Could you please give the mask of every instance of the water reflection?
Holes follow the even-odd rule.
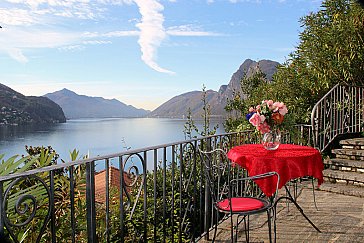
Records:
[[[112,118],[110,119],[88,119],[68,120],[67,123],[59,124],[24,126],[0,127],[0,154],[5,153],[7,157],[17,154],[25,154],[25,145],[38,146],[52,146],[64,161],[69,160],[69,152],[75,149],[79,150],[81,156],[89,154],[92,157],[99,155],[106,155],[126,151],[127,148],[136,149],[168,143],[185,140],[183,131],[186,120],[178,119],[136,118]],[[211,122],[211,127],[219,123],[219,128],[218,133],[223,133],[222,122]],[[202,131],[202,121],[196,121],[197,127]]]
[[[27,136],[31,134],[38,133],[47,133],[57,128],[60,124],[35,124],[33,125],[13,126],[0,126],[0,141],[4,141],[8,140],[9,141],[13,139],[23,139]]]

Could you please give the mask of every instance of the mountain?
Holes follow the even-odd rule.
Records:
[[[227,99],[231,99],[235,90],[240,90],[240,82],[244,75],[250,77],[259,69],[264,73],[265,73],[268,80],[272,80],[272,76],[276,71],[279,63],[271,60],[262,60],[257,62],[250,59],[246,59],[232,76],[228,85],[221,85],[219,91],[207,90],[206,93],[206,99],[211,108],[211,117],[224,117],[226,114],[225,108]],[[192,116],[199,119],[203,113],[202,109],[203,105],[201,100],[202,96],[202,91],[194,91],[186,93],[174,97],[163,104],[151,112],[148,116],[155,117],[182,117],[186,115],[189,107],[191,110]]]
[[[49,99],[45,97],[25,96],[22,94],[15,91],[7,86],[0,84],[0,125],[18,125],[46,123],[62,123],[67,121],[61,107]]]
[[[84,118],[100,118],[123,117],[142,117],[147,115],[150,111],[145,110],[136,108],[130,105],[127,105],[115,99],[105,99],[101,97],[92,97],[78,94],[74,92],[67,89],[63,89],[52,93],[45,94],[44,96],[50,99],[59,105],[63,110],[67,119]]]
[[[202,113],[203,104],[201,101],[202,95],[202,91],[194,91],[186,93],[174,97],[157,108],[150,113],[149,116],[154,117],[161,117],[180,118],[186,115],[189,107],[191,109],[191,113],[195,115]],[[210,104],[215,104],[217,101],[217,92],[212,90],[206,90],[206,101]]]

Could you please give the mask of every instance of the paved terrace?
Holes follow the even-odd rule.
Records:
[[[315,191],[317,206],[318,210],[315,208],[312,190],[309,186],[305,186],[299,189],[299,193],[298,202],[306,214],[323,233],[317,232],[300,213],[293,204],[286,205],[285,201],[281,201],[278,205],[277,226],[277,242],[280,243],[292,242],[296,243],[300,242],[319,243],[329,242],[346,243],[364,242],[364,198],[352,196],[348,196],[324,191],[326,186],[327,188],[333,185],[323,183],[320,190]],[[256,227],[250,233],[250,242],[269,242],[268,233],[268,227],[264,220],[266,220],[266,213],[258,217],[251,217],[251,228]],[[216,242],[230,242],[229,220],[221,224],[218,228]],[[245,236],[242,223],[239,227],[240,228],[238,242],[245,242]],[[199,242],[207,242],[205,239]],[[213,231],[210,236],[212,240]]]

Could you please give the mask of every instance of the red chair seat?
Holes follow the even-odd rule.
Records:
[[[261,201],[257,199],[253,198],[248,198],[240,197],[242,198],[237,197],[239,198],[231,198],[232,212],[236,212],[249,211],[260,209],[264,207],[264,203]],[[229,199],[225,199],[217,203],[217,207],[221,210],[228,211],[230,211]]]

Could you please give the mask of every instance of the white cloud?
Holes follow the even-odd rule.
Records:
[[[84,41],[81,43],[88,45],[86,44],[95,45],[105,44],[109,44],[113,43],[111,41],[99,40],[87,40],[89,41]]]
[[[177,36],[221,36],[221,34],[217,33],[209,32],[200,30],[200,29],[191,25],[182,25],[180,26],[174,26],[167,29],[167,33],[170,35]]]
[[[61,51],[69,51],[71,52],[84,50],[85,48],[84,46],[80,45],[71,45],[67,46],[64,46],[57,48]]]
[[[28,29],[19,29],[13,28],[11,29],[3,29],[2,34],[3,38],[0,39],[0,47],[9,46],[20,48],[52,48],[70,44],[74,43],[79,41],[80,37],[78,33],[64,32],[60,32],[48,30]],[[12,40],[10,42],[6,40]]]
[[[228,1],[232,3],[245,2],[249,2],[258,3],[262,3],[262,0],[230,0]]]
[[[158,1],[154,0],[134,0],[137,5],[138,5],[140,14],[142,15],[141,22],[135,25],[140,29],[140,33],[138,42],[141,48],[142,56],[142,60],[149,66],[153,69],[159,72],[171,74],[175,73],[159,66],[156,62],[156,58],[157,50],[161,43],[167,36],[167,35],[163,26],[164,18],[161,12],[162,12],[164,8]]]
[[[5,26],[12,25],[16,26],[19,25],[23,25],[28,26],[37,23],[39,20],[30,12],[26,10],[17,8],[10,9],[0,8],[0,23]]]
[[[89,0],[4,0],[11,3],[22,4],[27,6],[33,9],[37,9],[42,5],[46,5],[54,7],[70,7],[81,4],[87,4],[91,1]]]
[[[139,36],[140,32],[138,31],[111,31],[113,32],[108,32],[104,34],[102,34],[102,36],[107,37],[118,37],[135,36]]]
[[[92,32],[85,32],[81,35],[86,38],[104,37],[112,38],[113,37],[122,37],[135,36],[139,36],[140,32],[141,31],[113,31],[104,33]]]
[[[11,3],[12,3],[14,7],[6,9],[10,12],[14,11],[16,9],[20,9],[28,15],[31,16],[57,16],[70,18],[85,19],[95,19],[103,12],[102,8],[92,3],[92,0],[4,0]],[[37,18],[36,23],[42,23],[42,21]],[[17,18],[17,15],[13,15],[12,18]],[[25,14],[21,15],[25,17]]]
[[[133,3],[135,1],[131,0],[97,0],[98,4],[99,3],[107,5],[106,4],[118,5],[127,4],[129,5]]]
[[[29,61],[28,60],[23,54],[21,50],[17,48],[9,48],[6,50],[10,57],[21,63],[25,63]]]
[[[145,63],[156,71],[172,74],[172,72],[159,66],[156,61],[157,50],[167,35],[163,26],[164,18],[162,12],[164,8],[158,0],[68,0],[4,0],[14,4],[18,7],[22,7],[22,9],[7,9],[0,12],[0,21],[6,25],[44,25],[47,21],[40,21],[38,18],[44,15],[48,17],[68,18],[85,19],[96,19],[105,10],[101,5],[118,5],[135,3],[138,7],[141,19],[135,26],[141,31],[114,31],[103,34],[93,33],[85,33],[84,38],[89,38],[93,35],[94,37],[99,36],[109,37],[134,36],[139,36],[138,42],[140,46],[142,54],[142,59]],[[52,42],[43,43],[38,45],[40,47],[50,47]],[[37,44],[32,40],[33,36],[29,33],[26,34],[32,39],[27,41],[32,45]],[[20,55],[13,54],[12,57],[18,57],[17,60],[21,60]],[[74,46],[75,43],[68,43],[64,46]],[[26,43],[18,39],[17,41],[22,45]],[[23,52],[18,47],[17,52],[18,54]],[[42,36],[51,34],[49,33],[42,33]],[[63,46],[64,42],[62,45],[54,44],[57,47]],[[53,18],[52,21],[60,21]],[[60,40],[65,40],[61,36]],[[37,13],[35,18],[34,13]]]
[[[166,30],[163,25],[164,21],[164,17],[163,13],[164,7],[159,0],[3,0],[13,5],[7,5],[7,8],[0,8],[0,22],[4,27],[1,32],[3,38],[0,41],[0,51],[6,53],[14,59],[22,63],[29,61],[23,51],[32,48],[57,48],[64,51],[79,51],[85,49],[82,45],[97,44],[111,44],[110,38],[134,36],[138,37],[138,42],[141,52],[141,58],[144,63],[156,71],[170,74],[174,74],[174,72],[161,67],[157,62],[157,53],[162,43],[168,36],[219,36],[220,34],[205,31],[195,26],[189,25],[175,26],[171,27]],[[98,20],[103,19],[103,15],[111,8],[116,5],[130,5],[134,3],[137,5],[141,18],[136,21],[135,26],[138,30],[129,30],[111,31],[103,33],[97,32],[86,32],[82,33],[62,30],[54,30],[58,23],[62,23],[65,18]],[[171,2],[177,2],[174,0],[168,0]],[[13,40],[11,42],[4,40]]]
[[[11,28],[5,28],[1,29],[0,48],[0,52],[6,53],[12,58],[21,63],[26,63],[28,60],[24,54],[24,50],[38,48],[58,48],[64,46],[70,45],[80,42],[80,35],[76,33],[62,32],[51,31],[47,30],[43,30],[31,29],[31,30],[18,27]]]

